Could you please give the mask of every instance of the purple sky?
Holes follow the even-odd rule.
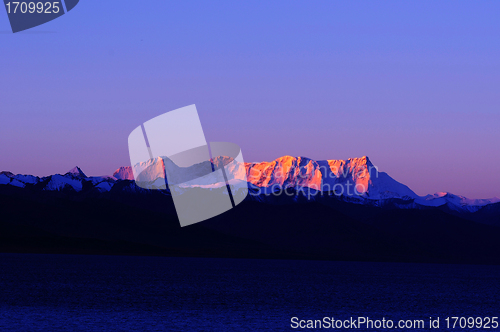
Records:
[[[500,2],[421,1],[389,2],[223,2],[209,1],[196,3],[157,1],[121,1],[118,8],[115,1],[86,0],[62,17],[39,27],[16,34],[11,34],[6,12],[0,14],[0,170],[39,175],[64,173],[77,164],[89,175],[111,174],[117,167],[129,165],[127,135],[141,123],[165,112],[196,103],[208,141],[227,141],[240,144],[246,161],[271,160],[283,155],[304,156],[316,159],[342,159],[368,155],[374,164],[421,195],[441,191],[448,191],[473,198],[500,197],[500,91]]]

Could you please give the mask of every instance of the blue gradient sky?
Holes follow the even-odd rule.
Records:
[[[208,141],[229,141],[241,145],[246,161],[271,160],[283,155],[305,156],[316,159],[342,159],[368,155],[374,164],[421,195],[443,190],[475,198],[500,197],[500,91],[500,2],[421,1],[367,2],[302,1],[262,2],[107,1],[82,0],[74,10],[58,19],[26,32],[11,34],[6,12],[0,11],[0,170],[41,175],[64,173],[77,164],[89,175],[111,174],[116,168],[129,164],[127,136],[136,126],[164,112],[196,103]]]

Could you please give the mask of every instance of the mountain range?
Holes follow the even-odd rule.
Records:
[[[411,208],[420,209],[425,207],[448,208],[458,212],[473,213],[500,202],[500,198],[482,199],[472,199],[446,192],[440,192],[420,197],[405,185],[395,180],[386,173],[382,172],[366,157],[343,160],[329,160],[317,161],[303,157],[284,156],[271,162],[232,164],[232,181],[247,181],[254,199],[272,203],[272,194],[284,190],[307,191],[309,200],[314,200],[325,193],[334,193],[339,198],[353,203],[380,206],[395,199],[404,201],[400,208]],[[74,192],[88,191],[109,192],[118,182],[135,180],[131,166],[118,168],[111,176],[87,176],[79,167],[75,167],[63,175],[57,174],[45,177],[16,174],[7,171],[0,172],[0,184],[24,188],[28,187],[36,190]],[[142,168],[147,170],[151,182],[150,189],[165,188],[164,159],[160,157],[149,161]],[[189,187],[198,186],[209,189],[226,183],[219,183],[210,185],[202,183],[195,185],[188,182]],[[125,187],[119,186],[122,190],[141,191],[130,182]],[[217,167],[221,164],[228,164],[228,161],[216,159],[211,161]],[[194,165],[189,173],[196,174],[198,165]],[[297,200],[297,195],[293,195],[289,201]]]
[[[42,177],[0,172],[0,252],[15,252],[166,255],[187,256],[313,259],[500,264],[500,203],[498,199],[475,200],[447,193],[419,196],[410,189],[376,168],[367,157],[344,160],[315,161],[307,158],[285,156],[271,162],[236,164],[222,158],[210,160],[214,167],[230,166],[231,181],[247,181],[249,194],[243,202],[224,214],[187,227],[180,227],[170,193],[165,184],[162,158],[152,159],[146,164],[151,190],[138,186],[133,179],[132,167],[121,167],[110,176],[87,176],[78,166],[66,173]],[[225,183],[210,184],[188,181],[185,189],[195,186],[208,190]],[[196,174],[200,167],[187,171]]]

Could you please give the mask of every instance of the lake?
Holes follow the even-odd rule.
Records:
[[[0,254],[0,331],[15,331],[266,331],[299,331],[291,327],[291,318],[297,316],[297,320],[322,319],[328,317],[344,320],[354,317],[368,317],[373,320],[424,320],[428,329],[429,317],[440,318],[440,330],[446,331],[444,319],[449,316],[480,317],[500,316],[500,266],[346,262],[282,260],[190,258],[121,256],[16,254]],[[373,331],[376,329],[358,328],[359,331]]]

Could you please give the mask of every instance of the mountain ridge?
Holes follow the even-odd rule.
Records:
[[[280,187],[304,187],[324,191],[329,188],[333,189],[336,185],[338,189],[348,190],[342,180],[351,181],[351,187],[366,188],[362,193],[369,192],[365,197],[376,199],[392,198],[396,197],[401,198],[407,196],[417,200],[421,205],[436,206],[443,205],[449,200],[443,199],[444,195],[440,192],[423,196],[419,196],[407,186],[398,182],[384,172],[380,172],[367,156],[342,160],[333,159],[316,161],[303,156],[295,157],[286,155],[269,162],[245,163],[246,174],[249,184],[261,188],[271,188],[264,192],[271,193],[273,185]],[[463,196],[446,193],[449,197],[454,197],[455,204],[457,196],[460,200],[459,205],[482,206],[500,202],[500,198],[495,197],[488,199],[470,199]],[[112,175],[119,180],[134,180],[131,165],[118,168]],[[238,170],[231,169],[237,179],[244,179],[238,176]],[[377,175],[374,179],[372,173]]]
[[[319,192],[331,192],[340,197],[362,204],[372,204],[373,200],[383,205],[385,200],[400,199],[413,202],[415,206],[436,207],[442,207],[447,206],[458,211],[475,212],[486,206],[499,203],[500,198],[482,199],[471,199],[450,193],[440,192],[431,195],[419,196],[408,187],[394,179],[384,172],[380,172],[367,156],[342,160],[315,160],[305,157],[282,156],[270,162],[248,163],[233,163],[227,158],[219,157],[210,161],[214,167],[218,168],[222,165],[229,165],[229,170],[233,176],[232,181],[246,181],[252,193],[257,191],[259,195],[270,195],[280,190],[292,188],[307,191],[309,195],[315,195]],[[111,176],[89,177],[77,166],[63,175],[57,174],[44,177],[38,177],[31,175],[14,174],[6,171],[0,172],[0,185],[7,185],[24,188],[28,186],[50,191],[70,191],[95,190],[99,192],[110,191],[117,182],[134,180],[132,166],[119,167]],[[151,184],[151,189],[166,189],[164,171],[165,164],[163,158],[159,157],[147,162],[148,177],[154,180]],[[200,185],[200,187],[210,189],[210,185]],[[199,176],[201,170],[197,169],[194,173]],[[135,187],[129,190],[140,190]]]

